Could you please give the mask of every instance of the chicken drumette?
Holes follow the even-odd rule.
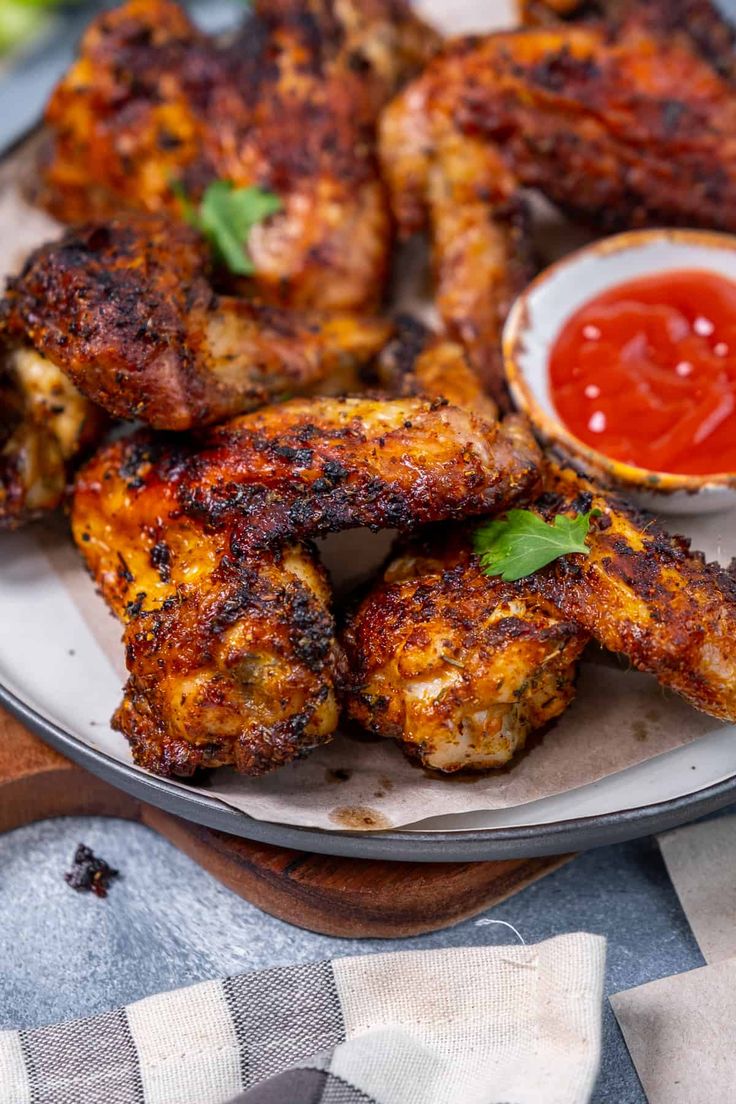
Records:
[[[209,250],[197,232],[164,216],[137,215],[71,230],[59,241],[44,245],[32,254],[19,276],[10,281],[5,299],[0,304],[0,331],[7,342],[31,346],[60,367],[83,393],[117,417],[141,420],[158,429],[180,430],[215,422],[294,392],[355,389],[358,370],[382,348],[392,329],[380,319],[362,319],[348,313],[287,310],[215,293],[209,281]]]
[[[14,528],[55,508],[62,502],[67,486],[70,463],[99,438],[106,423],[101,411],[85,398],[52,362],[29,348],[0,350],[0,530]]]
[[[523,186],[541,189],[550,200],[603,230],[656,222],[736,230],[736,96],[731,82],[718,71],[722,53],[694,39],[682,11],[695,5],[680,4],[679,31],[662,30],[664,5],[654,5],[656,18],[646,15],[646,3],[630,13],[625,4],[616,20],[565,24],[460,40],[450,44],[383,114],[380,143],[381,157],[400,231],[407,235],[429,224],[433,240],[438,306],[451,334],[460,338],[498,397],[505,397],[499,354],[499,330],[511,300],[528,273]]]
[[[124,622],[130,680],[114,723],[126,734],[138,762],[161,773],[188,774],[197,767],[232,764],[245,773],[258,774],[291,760],[329,738],[338,722],[334,688],[341,670],[324,577],[307,542],[312,537],[356,526],[399,529],[494,511],[533,492],[538,483],[539,453],[521,425],[493,426],[441,400],[297,399],[242,417],[211,431],[199,444],[137,435],[104,448],[79,475],[73,501],[74,537],[105,597]]]
[[[251,233],[248,246],[256,268],[254,282],[260,296],[281,304],[334,309],[363,309],[375,305],[382,293],[389,243],[388,211],[375,163],[375,122],[380,109],[407,76],[420,67],[436,47],[436,36],[410,13],[403,0],[261,0],[239,34],[223,45],[200,33],[173,0],[132,0],[96,18],[84,37],[79,58],[53,94],[45,116],[51,137],[42,168],[42,199],[66,223],[116,216],[123,207],[180,213],[176,191],[183,190],[196,202],[208,184],[221,178],[240,186],[258,185],[278,195],[284,210]]]
[[[524,742],[527,733],[560,714],[572,700],[577,658],[590,636],[611,651],[625,655],[637,669],[650,673],[697,708],[716,717],[736,722],[736,582],[730,573],[690,550],[687,540],[667,534],[656,523],[568,469],[549,464],[545,480],[546,493],[530,507],[548,522],[560,513],[601,512],[591,520],[588,556],[571,554],[513,584],[486,575],[472,549],[472,525],[462,534],[442,530],[402,549],[366,597],[349,616],[344,636],[349,672],[348,714],[373,732],[397,739],[410,754],[429,766],[446,771],[502,766]]]
[[[448,773],[463,769],[484,770],[504,766],[523,745],[529,733],[544,726],[566,709],[574,695],[577,661],[589,635],[573,620],[565,620],[550,601],[535,594],[526,581],[507,583],[485,576],[468,540],[460,532],[428,534],[398,551],[369,593],[349,617],[343,638],[349,674],[346,701],[348,715],[371,732],[398,740],[406,753],[431,768]]]

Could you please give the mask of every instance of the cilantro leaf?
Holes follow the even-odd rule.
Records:
[[[595,510],[574,516],[557,515],[551,525],[530,510],[512,509],[501,519],[493,520],[479,527],[474,534],[474,549],[479,556],[484,573],[494,576],[500,575],[504,581],[514,581],[528,576],[561,556],[572,553],[588,554],[590,550],[584,541],[589,531],[591,517],[598,516],[601,511]]]
[[[208,186],[198,206],[194,205],[179,182],[172,183],[172,188],[179,201],[183,218],[207,237],[218,256],[232,272],[238,275],[252,275],[255,270],[252,260],[247,250],[247,241],[253,227],[283,208],[279,196],[255,186],[239,188],[229,181],[219,179]]]

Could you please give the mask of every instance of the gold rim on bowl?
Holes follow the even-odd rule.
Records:
[[[534,279],[517,298],[510,311],[504,328],[502,342],[504,369],[512,397],[518,409],[525,413],[546,443],[560,448],[568,457],[596,475],[602,475],[612,483],[658,493],[671,494],[678,492],[693,494],[708,489],[736,489],[736,471],[701,475],[686,475],[651,470],[614,459],[588,445],[575,436],[558,417],[551,416],[544,410],[520,365],[520,355],[530,323],[529,300],[549,280],[592,253],[601,256],[642,247],[656,241],[669,241],[706,247],[716,252],[726,250],[736,253],[736,236],[715,232],[681,229],[651,229],[617,234],[582,247],[549,266]]]

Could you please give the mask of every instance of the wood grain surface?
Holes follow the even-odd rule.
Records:
[[[0,831],[7,831],[44,818],[71,815],[105,815],[137,820],[165,837],[224,884],[257,907],[292,924],[323,934],[344,937],[401,937],[443,928],[457,923],[506,898],[567,861],[571,856],[470,863],[411,863],[333,857],[287,849],[235,837],[177,818],[129,797],[52,750],[8,714],[0,710]]]

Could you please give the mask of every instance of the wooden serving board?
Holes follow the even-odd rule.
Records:
[[[161,834],[236,893],[267,912],[293,924],[320,933],[343,937],[403,937],[451,926],[508,897],[569,860],[570,856],[469,863],[414,863],[342,858],[281,848],[236,837],[185,821],[131,798],[49,748],[11,716],[0,710],[0,831],[7,831],[38,820],[66,815],[104,815],[136,820]]]

